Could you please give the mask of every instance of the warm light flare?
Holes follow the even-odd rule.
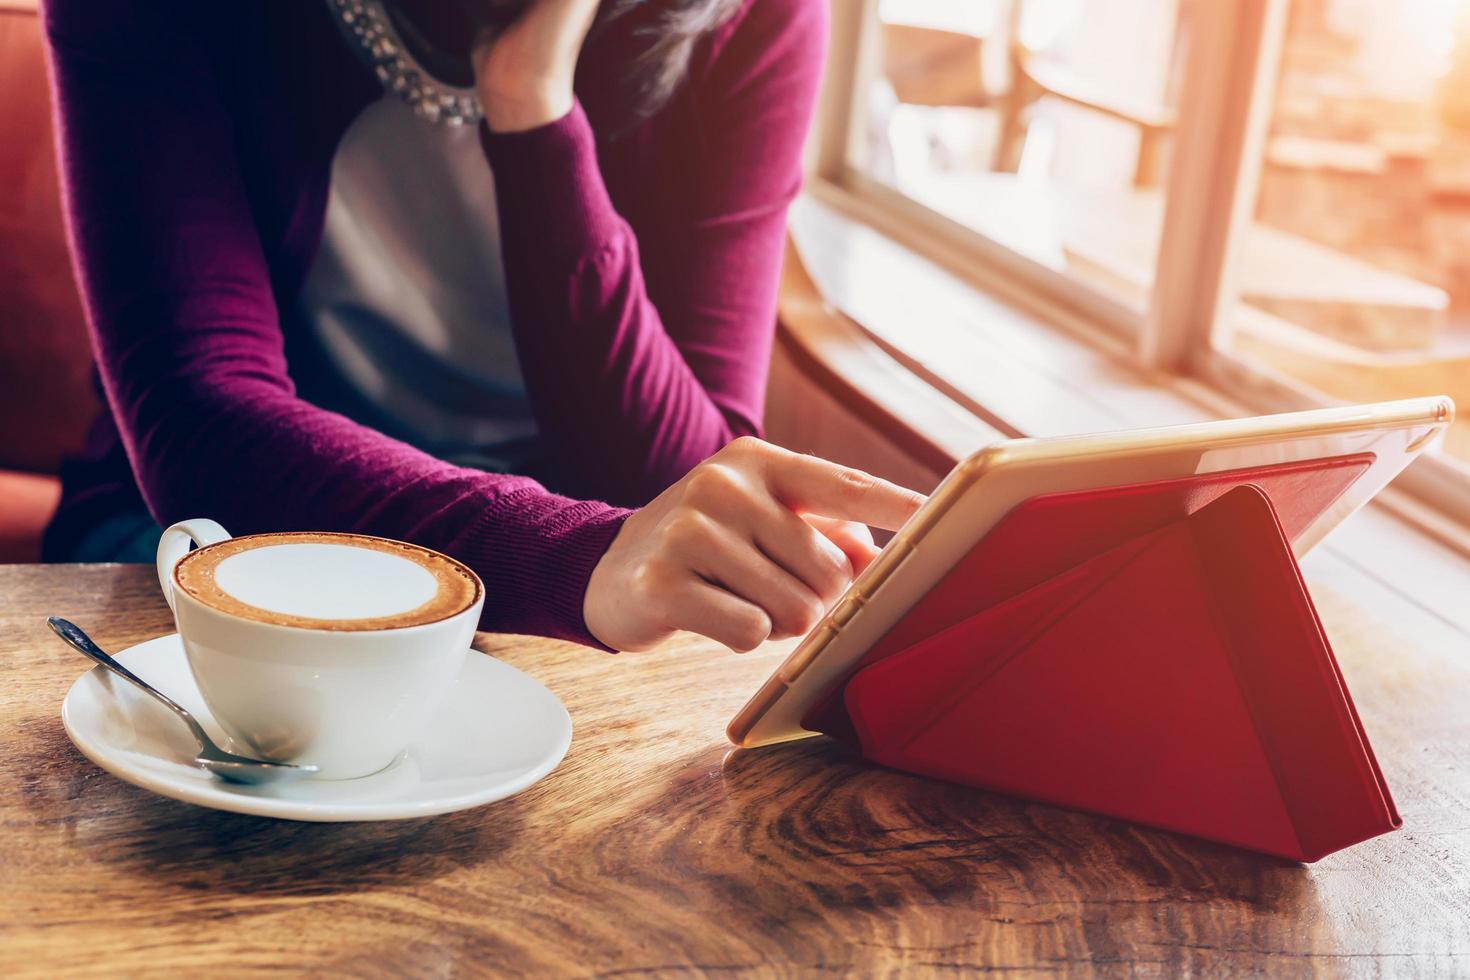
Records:
[[[1407,30],[1422,39],[1424,53],[1432,58],[1436,76],[1441,76],[1448,71],[1450,55],[1453,51],[1457,34],[1467,28],[1470,17],[1470,0],[1419,0],[1415,2],[1391,5],[1395,14],[1405,19]]]

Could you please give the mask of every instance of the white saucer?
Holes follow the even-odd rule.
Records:
[[[405,819],[457,811],[509,797],[533,785],[559,765],[571,742],[571,721],[560,701],[534,678],[491,657],[472,651],[445,705],[426,734],[385,770],[364,778],[336,781],[305,778],[267,786],[245,786],[226,783],[191,764],[197,747],[181,722],[160,704],[98,666],[76,680],[62,704],[62,720],[70,739],[85,756],[118,778],[170,798],[227,811],[305,821],[349,821]],[[116,653],[116,659],[189,710],[222,748],[232,748],[202,700],[176,633]]]

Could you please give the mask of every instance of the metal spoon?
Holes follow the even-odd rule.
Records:
[[[65,619],[52,616],[46,622],[56,634],[83,655],[130,682],[163,704],[183,720],[199,743],[201,750],[193,761],[199,766],[230,782],[250,784],[264,784],[313,774],[319,771],[317,766],[279,763],[245,757],[226,752],[218,747],[189,712],[133,673],[96,645],[84,631]]]

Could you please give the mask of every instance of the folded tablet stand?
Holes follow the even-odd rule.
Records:
[[[1164,482],[1035,497],[1018,506],[865,656],[856,670],[807,714],[806,726],[853,743],[873,762],[912,772],[1147,824],[1308,862],[1401,825],[1297,566],[1289,541],[1366,469],[1372,456],[1356,456]]]

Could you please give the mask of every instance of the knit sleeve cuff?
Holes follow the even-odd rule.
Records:
[[[583,603],[590,576],[631,511],[592,501],[571,502],[537,491],[540,497],[572,504],[534,517],[522,540],[491,514],[469,529],[455,548],[457,555],[484,578],[487,600],[480,626],[488,630],[504,630],[508,624],[515,631],[563,639],[615,653],[590,633],[583,615]],[[528,511],[538,509],[530,496],[522,501]]]
[[[560,255],[578,255],[599,249],[619,233],[622,224],[605,187],[597,161],[595,137],[580,102],[575,100],[572,109],[560,119],[530,130],[495,134],[482,122],[478,133],[493,174],[503,238],[521,248],[539,243]]]

